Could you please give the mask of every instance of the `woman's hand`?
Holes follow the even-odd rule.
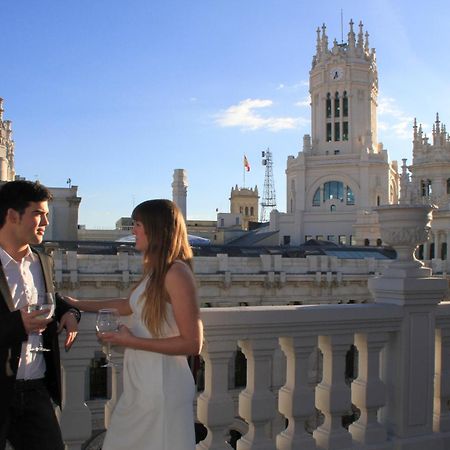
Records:
[[[128,327],[124,325],[120,325],[118,332],[98,332],[97,335],[100,340],[104,343],[108,343],[119,346],[130,347],[131,342],[135,336],[131,332]]]

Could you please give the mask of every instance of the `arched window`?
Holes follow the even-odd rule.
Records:
[[[380,196],[378,195],[376,199],[376,202],[377,206],[380,206],[381,200],[380,201]]]
[[[447,194],[450,194],[450,178],[448,179],[447,180]]]
[[[339,117],[340,115],[340,104],[339,93],[337,92],[335,93],[334,102],[334,117]]]
[[[247,206],[245,208],[245,216],[248,216],[249,210]]]
[[[370,241],[367,237],[365,240],[364,238],[364,246],[368,246],[370,245]]]
[[[324,201],[332,199],[336,199],[343,200],[344,191],[343,187],[343,183],[338,181],[329,181],[324,184],[324,190],[323,199]]]
[[[250,215],[253,216],[254,214],[254,207],[250,207]]]
[[[312,203],[312,206],[320,206],[320,188],[317,188],[317,190],[315,192]]]
[[[330,93],[327,93],[326,102],[326,116],[327,118],[331,118],[331,97]]]
[[[348,115],[348,100],[347,93],[345,90],[343,94],[343,100],[342,98],[343,103],[342,107],[343,111],[343,117],[347,117]]]
[[[330,206],[330,212],[335,212],[336,210],[336,204],[335,206],[334,204]]]

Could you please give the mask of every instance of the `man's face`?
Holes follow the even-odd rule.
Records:
[[[17,239],[23,244],[39,244],[42,242],[46,227],[49,224],[48,217],[49,210],[47,201],[43,201],[39,202],[30,202],[28,206],[25,210],[22,216],[18,217],[17,226],[15,230]]]

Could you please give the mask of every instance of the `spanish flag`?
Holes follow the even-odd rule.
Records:
[[[248,172],[250,171],[250,165],[247,159],[246,155],[244,155],[244,157],[243,161],[245,170]]]

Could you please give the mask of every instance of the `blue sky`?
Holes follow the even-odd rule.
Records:
[[[343,8],[345,38],[351,17],[357,24],[361,19],[370,35],[370,46],[376,48],[379,77],[379,139],[389,151],[390,159],[411,158],[411,125],[415,116],[429,133],[437,111],[444,123],[450,125],[449,2],[432,0],[418,7],[405,0],[317,2],[294,0],[55,0],[0,0],[2,32],[0,83],[0,97],[4,98],[5,118],[12,120],[16,151],[16,170],[18,174],[50,186],[63,187],[69,177],[81,195],[79,223],[91,228],[112,228],[119,217],[129,215],[133,205],[149,198],[162,197],[170,198],[173,169],[184,168],[188,173],[188,219],[215,219],[216,210],[228,212],[231,186],[243,184],[243,154],[247,155],[251,168],[245,180],[247,186],[263,188],[264,173],[260,153],[268,147],[273,151],[275,183],[279,210],[286,211],[284,170],[288,155],[296,155],[301,148],[303,135],[310,132],[310,110],[308,104],[308,77],[315,46],[316,28],[325,21],[330,41],[341,38],[340,15]]]

